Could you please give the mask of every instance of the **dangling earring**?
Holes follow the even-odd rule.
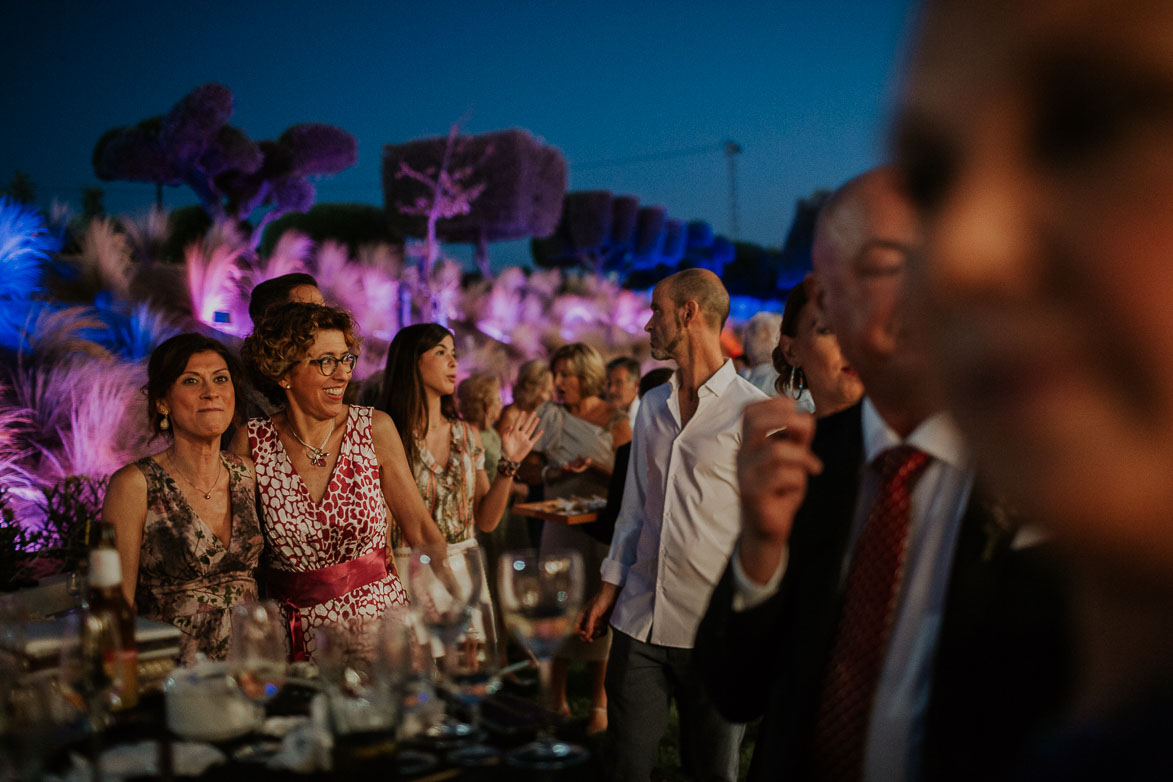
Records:
[[[791,392],[796,400],[801,398],[802,393],[806,386],[806,382],[805,375],[802,369],[797,367],[791,367],[789,387]]]
[[[159,424],[160,431],[165,431],[169,429],[169,425],[170,426],[167,413],[161,413],[162,417]]]

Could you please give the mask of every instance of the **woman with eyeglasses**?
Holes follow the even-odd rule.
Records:
[[[265,578],[270,596],[283,603],[288,615],[293,659],[313,659],[323,625],[341,625],[356,639],[372,635],[367,632],[391,605],[407,603],[406,593],[396,574],[388,568],[387,536],[389,508],[412,546],[444,543],[415,489],[402,444],[390,417],[371,408],[344,404],[343,397],[356,362],[359,343],[353,319],[346,311],[310,303],[290,303],[271,308],[243,344],[242,357],[253,383],[282,409],[271,417],[253,418],[234,443],[234,450],[256,462],[257,483],[269,565]]]

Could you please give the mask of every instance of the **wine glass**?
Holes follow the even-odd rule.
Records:
[[[408,742],[442,717],[443,711],[435,693],[436,666],[432,653],[430,636],[415,613],[406,606],[394,606],[385,612],[379,624],[376,640],[375,670],[378,680],[388,683],[400,716],[398,723],[398,738]],[[434,755],[412,747],[401,745],[394,761],[399,778],[414,778],[438,766],[440,760]]]
[[[285,641],[285,624],[280,608],[272,601],[236,603],[231,610],[231,639],[228,657],[229,670],[243,693],[255,703],[262,705],[272,700],[284,683],[287,667]]]
[[[471,612],[465,629],[454,644],[447,647],[440,661],[440,669],[444,685],[466,707],[469,726],[474,736],[480,735],[480,707],[483,700],[501,689],[500,673],[503,657],[503,646],[499,641],[496,622],[488,595],[483,595],[483,600]],[[496,764],[500,754],[496,749],[479,741],[458,748],[449,754],[449,760],[463,766],[483,766]]]
[[[399,712],[391,680],[381,674],[373,628],[367,633],[364,622],[343,622],[321,626],[318,630],[315,657],[325,692],[333,741],[333,770],[336,775],[370,776],[385,771],[388,763],[393,762],[398,744],[395,727]]]
[[[481,605],[484,583],[484,570],[479,550],[475,545],[464,547],[430,546],[413,549],[408,569],[407,583],[412,610],[430,634],[432,655],[438,662],[438,672],[443,680],[445,671],[455,666],[451,655],[460,655],[459,643],[465,638],[471,622],[477,617],[475,625],[483,625],[483,613],[475,610]],[[427,730],[426,735],[440,749],[476,738],[473,726],[446,715],[441,722]]]
[[[73,570],[66,574],[66,590],[70,597],[72,602],[71,608],[76,611],[84,611],[89,609],[88,599],[89,595],[88,584],[88,563],[82,562]]]
[[[498,570],[499,589],[498,598],[507,625],[518,639],[538,660],[543,698],[548,698],[552,659],[562,642],[570,633],[582,600],[584,569],[581,556],[577,552],[563,551],[540,554],[532,549],[503,553]],[[536,740],[513,751],[506,757],[509,764],[532,769],[560,769],[586,761],[590,754],[583,747],[556,740],[544,725]]]

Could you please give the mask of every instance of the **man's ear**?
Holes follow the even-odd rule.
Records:
[[[687,325],[693,322],[700,315],[698,303],[694,300],[687,300],[682,307],[683,312],[682,317],[682,322]]]

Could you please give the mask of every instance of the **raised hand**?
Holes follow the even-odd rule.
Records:
[[[742,424],[742,441],[737,461],[742,517],[742,532],[739,547],[740,562],[747,576],[764,584],[775,571],[787,544],[795,514],[805,496],[808,477],[822,472],[822,464],[809,448],[816,428],[813,417],[798,410],[791,399],[774,398],[746,406]]]
[[[520,462],[529,454],[543,432],[537,429],[539,422],[538,416],[532,412],[522,412],[511,425],[507,426],[501,434],[502,450],[502,457],[514,462]]]

